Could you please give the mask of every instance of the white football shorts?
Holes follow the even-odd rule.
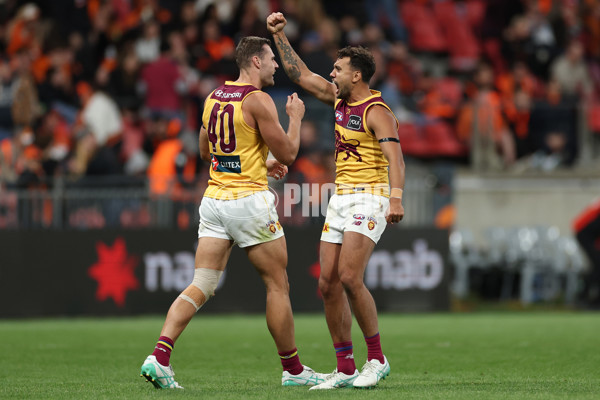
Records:
[[[383,196],[375,195],[368,193],[334,194],[330,199],[324,224],[321,237],[322,241],[341,244],[343,238],[344,232],[349,231],[360,233],[368,237],[376,243],[378,242],[386,227],[385,214],[389,206],[389,199]]]
[[[279,221],[275,206],[275,195],[269,191],[260,191],[248,196],[237,199],[222,200],[204,197],[199,208],[200,219],[198,233],[198,237],[211,237],[232,240],[241,248],[271,241],[282,237],[284,233]]]

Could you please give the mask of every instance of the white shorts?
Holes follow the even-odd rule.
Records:
[[[321,237],[322,241],[341,244],[344,232],[349,231],[360,233],[370,238],[373,242],[377,243],[386,228],[385,213],[389,206],[389,199],[383,196],[375,195],[368,193],[357,193],[355,194],[346,194],[340,195],[334,194],[331,198],[328,205],[326,218]]]
[[[278,220],[278,216],[275,207],[275,196],[269,191],[262,191],[242,198],[229,200],[221,200],[204,197],[199,208],[200,220],[198,232],[198,237],[211,237],[232,240],[241,248],[271,241],[284,236],[283,230]]]

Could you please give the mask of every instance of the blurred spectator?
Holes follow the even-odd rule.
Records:
[[[147,171],[147,175],[150,182],[150,192],[156,195],[169,195],[175,198],[181,195],[180,188],[192,185],[196,180],[196,176],[197,168],[199,164],[196,152],[188,147],[181,137],[182,129],[182,124],[180,120],[176,119],[172,119],[165,125],[166,129],[165,134],[166,139],[160,142],[150,161]]]
[[[422,67],[418,59],[411,54],[407,46],[399,41],[391,44],[388,55],[387,73],[395,83],[400,95],[404,97],[405,101],[411,98],[417,88],[422,72]]]
[[[559,84],[562,95],[566,98],[574,99],[578,97],[588,98],[593,91],[592,82],[586,65],[583,58],[583,45],[578,40],[573,40],[569,45],[565,53],[556,59],[552,65],[552,79]]]
[[[355,16],[349,15],[345,15],[340,18],[338,23],[341,33],[341,38],[340,47],[351,46],[355,46],[363,42],[363,34],[360,28],[359,21]]]
[[[143,27],[143,36],[136,41],[135,50],[137,58],[143,63],[154,62],[160,55],[161,51],[160,47],[161,43],[160,34],[160,26],[156,20],[148,20]]]
[[[82,113],[82,121],[93,136],[95,141],[98,146],[111,145],[118,141],[122,132],[122,125],[121,116],[115,101],[101,91],[95,90],[88,84],[84,82],[80,82],[77,86],[77,91],[83,106]]]
[[[31,61],[28,52],[20,52],[13,60],[15,64],[16,80],[16,87],[12,105],[13,123],[18,130],[32,126],[34,121],[39,116],[39,104],[36,86],[31,71]]]
[[[17,82],[13,75],[11,67],[9,63],[3,59],[0,58],[0,140],[12,137],[13,132],[13,128],[12,105],[17,86]]]
[[[403,109],[401,94],[398,92],[396,83],[388,73],[387,60],[381,48],[374,43],[371,46],[370,50],[376,62],[376,70],[371,79],[370,83],[370,87],[381,92],[383,98],[396,115],[400,116],[405,113]]]
[[[508,40],[512,39],[513,32],[506,32],[508,26],[516,15],[522,14],[524,9],[522,0],[486,0],[486,7],[483,20],[481,26],[482,50],[487,59],[489,59],[493,67],[495,72],[502,72],[508,67],[507,63],[514,61],[511,59],[507,59],[508,54],[503,54],[502,51],[503,44],[502,40],[503,36]]]
[[[38,87],[39,99],[45,110],[49,110],[59,102],[61,106],[72,107],[72,112],[76,112],[75,108],[76,102],[76,96],[72,81],[67,71],[63,68],[56,68],[52,67],[47,72],[47,77]]]
[[[135,110],[133,111],[141,110],[142,100],[139,94],[140,62],[135,52],[130,50],[122,53],[120,59],[116,68],[111,72],[109,80],[108,89],[110,95],[116,102],[120,109]]]
[[[530,133],[531,111],[533,98],[539,95],[540,88],[536,78],[529,71],[526,64],[521,61],[516,61],[510,71],[506,71],[498,75],[495,82],[501,97],[502,108],[515,141],[516,149],[516,157],[519,158],[530,154],[536,150],[533,144]]]
[[[305,0],[301,1],[296,2],[297,15],[301,28],[307,31],[316,30],[320,27],[326,15],[323,6],[322,1],[316,0]]]
[[[22,50],[26,51],[31,50],[35,47],[41,47],[36,32],[36,24],[40,16],[40,11],[38,6],[33,3],[27,3],[20,8],[17,13],[16,18],[11,21],[7,29],[7,43],[8,43],[6,51],[8,55],[13,55]]]
[[[365,10],[369,23],[374,25],[383,27],[387,35],[391,40],[396,41],[407,42],[407,33],[402,21],[399,17],[399,13],[396,0],[373,0],[371,1],[365,2]]]
[[[323,24],[318,30],[307,32],[302,38],[300,42],[300,51],[303,55],[303,59],[308,67],[317,74],[324,76],[328,76],[332,69],[333,64],[337,56],[330,53],[331,43],[336,43],[337,36],[339,35],[337,28],[333,22],[325,19]]]
[[[237,0],[215,1],[217,0],[197,0],[195,7],[198,13],[203,16],[201,22],[201,23],[205,23],[208,19],[218,21],[224,25],[229,25],[232,21],[238,2]]]
[[[76,33],[81,36],[85,36],[90,33],[92,25],[92,19],[97,13],[100,3],[99,1],[84,1],[62,0],[54,0],[45,2],[36,2],[44,5],[44,12],[48,14],[49,20],[56,21],[68,21],[68,23],[60,23],[56,24],[60,37],[68,37],[74,33]],[[115,0],[111,3],[117,3]]]
[[[179,20],[176,23],[180,26],[187,26],[192,25],[196,23],[199,17],[199,13],[196,7],[196,0],[183,0],[180,5],[178,13]],[[175,6],[177,8],[176,2],[172,2]]]
[[[53,110],[43,116],[36,130],[36,142],[43,151],[42,167],[44,171],[44,175],[48,177],[53,177],[58,174],[64,174],[66,168],[65,164],[72,149],[74,144],[74,140],[70,126],[66,119],[57,111]]]
[[[19,188],[28,188],[36,186],[40,184],[40,179],[43,173],[40,162],[41,155],[41,151],[34,143],[35,138],[33,132],[29,129],[24,129],[16,134],[11,138],[7,138],[0,141],[0,179],[10,183]]]
[[[126,19],[127,23],[126,25],[127,29],[135,28],[152,20],[154,20],[163,25],[167,24],[171,20],[172,16],[170,12],[166,8],[162,8],[159,3],[159,0],[133,0],[134,7],[127,15]]]
[[[114,147],[120,143],[123,127],[120,113],[115,102],[103,92],[93,89],[91,85],[85,82],[78,82],[77,91],[83,106],[76,131],[78,140],[73,161],[71,167],[71,171],[75,176],[90,175],[109,175],[121,172],[120,165]]]
[[[233,39],[223,34],[219,25],[215,20],[207,20],[203,27],[203,39],[204,47],[210,58],[215,62],[217,62],[224,58],[232,58],[235,47]]]
[[[525,63],[521,61],[516,61],[510,71],[506,71],[498,74],[496,79],[495,84],[504,102],[511,102],[516,92],[520,90],[525,92],[530,96],[537,96],[539,91],[538,83],[535,77],[531,73]]]
[[[168,42],[161,42],[161,56],[155,61],[146,65],[141,72],[141,79],[143,91],[145,94],[145,106],[152,115],[159,114],[171,117],[181,114],[181,94],[184,90],[182,78],[178,66],[170,57],[170,47]]]
[[[234,37],[236,44],[242,37],[249,36],[269,37],[265,21],[268,14],[267,12],[260,13],[258,1],[254,0],[241,0],[238,6],[232,22],[234,26],[239,27]]]
[[[540,9],[539,4],[535,1],[525,2],[526,9],[524,14],[514,17],[504,34],[505,40],[505,54],[508,58],[509,64],[518,61],[525,61],[535,75],[539,76],[546,80],[548,73],[548,68],[557,51],[557,45],[555,36],[547,16]]]
[[[476,87],[470,101],[464,105],[460,111],[457,123],[457,133],[460,139],[471,145],[471,155],[473,166],[479,170],[495,170],[502,169],[513,164],[515,157],[515,144],[503,118],[500,97],[497,92],[493,90],[493,72],[490,66],[486,64],[481,64],[475,73],[474,80]]]
[[[202,27],[202,42],[205,55],[200,58],[197,66],[201,70],[224,79],[229,79],[235,75],[235,64],[233,60],[235,47],[233,39],[223,34],[219,25],[215,20],[207,20]]]
[[[581,3],[581,11],[584,27],[584,33],[586,52],[590,57],[600,61],[600,0],[583,0]]]
[[[442,119],[453,122],[458,112],[458,108],[462,99],[462,90],[459,83],[451,78],[437,79],[424,72],[418,82],[419,89],[418,106],[420,111],[428,117],[434,119]]]
[[[480,52],[480,46],[474,30],[478,28],[480,17],[474,17],[469,7],[473,2],[438,1],[433,3],[433,8],[435,17],[443,33],[447,44],[447,48],[449,55],[449,65],[452,70],[461,73],[467,73],[473,71],[476,67],[479,60]]]
[[[521,158],[534,152],[535,148],[532,142],[532,138],[530,134],[532,100],[530,95],[526,90],[518,89],[511,100],[504,105],[504,111],[515,142],[516,158]]]
[[[546,98],[535,102],[531,114],[530,132],[534,148],[542,158],[540,167],[544,169],[553,169],[559,166],[572,165],[577,154],[576,113],[573,102],[563,97],[557,80],[548,82]]]

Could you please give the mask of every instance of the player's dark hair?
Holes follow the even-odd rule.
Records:
[[[253,36],[249,36],[241,39],[236,48],[235,53],[235,60],[238,68],[243,69],[247,67],[250,63],[250,60],[255,56],[262,58],[265,51],[263,47],[265,44],[269,46],[271,45],[271,41],[265,38]]]
[[[346,58],[346,57],[350,58],[350,64],[352,68],[361,72],[363,81],[368,83],[375,72],[376,66],[373,55],[365,47],[356,47],[348,46],[338,50],[337,55],[339,59]]]

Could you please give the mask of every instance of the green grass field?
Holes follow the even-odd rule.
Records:
[[[281,369],[274,345],[268,333],[263,316],[221,315],[197,315],[178,342],[171,359],[179,382],[185,387],[184,391],[156,390],[139,375],[140,365],[153,348],[163,322],[163,317],[143,317],[124,319],[76,319],[0,321],[0,336],[3,346],[0,355],[0,399],[111,399],[115,398],[300,399],[310,398],[447,399],[600,399],[600,313],[497,313],[401,315],[385,314],[380,316],[383,347],[393,369],[390,377],[373,390],[346,389],[327,392],[308,392],[306,387],[280,387]],[[297,342],[302,362],[322,372],[329,372],[335,368],[335,359],[323,315],[296,315]],[[366,356],[366,349],[356,324],[353,333],[357,366],[361,368]]]

